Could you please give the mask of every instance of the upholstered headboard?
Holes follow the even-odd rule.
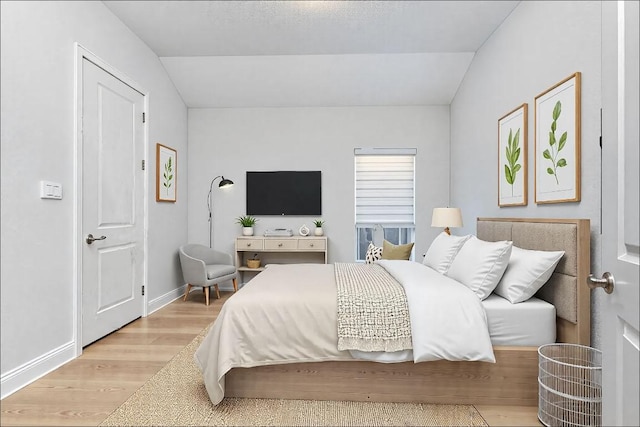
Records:
[[[477,218],[477,238],[488,241],[511,240],[514,245],[524,249],[541,250],[561,250],[565,251],[552,276],[535,296],[556,306],[557,322],[557,341],[590,345],[590,290],[585,282],[590,270],[590,221],[586,219],[540,219],[518,218]]]

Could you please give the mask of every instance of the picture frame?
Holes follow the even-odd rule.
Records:
[[[158,143],[156,145],[156,202],[176,202],[177,184],[177,150]]]
[[[498,121],[498,207],[517,206],[527,206],[528,200],[528,103],[523,103],[502,117]]]
[[[535,97],[535,204],[571,202],[578,202],[581,198],[581,72],[576,72]]]

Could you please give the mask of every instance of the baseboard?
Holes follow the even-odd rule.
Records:
[[[228,284],[224,285],[219,285],[220,292],[221,291],[234,291],[233,285],[232,282],[228,282]],[[239,289],[241,286],[241,285],[239,282],[238,285]]]
[[[148,302],[147,311],[147,316],[158,310],[164,307],[179,298],[183,296],[187,285],[184,285],[175,289]]]
[[[148,310],[147,315],[149,315],[183,296],[186,289],[186,284],[181,287],[173,290],[159,297],[152,300],[148,303]],[[229,284],[219,285],[219,289],[222,291],[234,291],[233,285],[231,281],[227,283]],[[202,288],[194,287],[191,292]]]
[[[75,351],[76,347],[74,342],[70,342],[53,350],[4,374],[0,377],[1,397],[3,399],[8,396],[68,362],[76,358]],[[183,296],[186,288],[186,284],[152,300],[148,304],[148,315],[160,309]],[[231,286],[229,290],[234,290]]]
[[[61,366],[68,362],[76,357],[75,351],[76,347],[74,342],[69,342],[42,355],[4,374],[0,377],[1,399],[3,399]]]

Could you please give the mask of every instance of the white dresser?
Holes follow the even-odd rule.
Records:
[[[265,265],[270,264],[311,263],[327,263],[328,241],[327,236],[310,236],[304,237],[300,236],[286,237],[241,236],[236,238],[235,247],[236,266],[241,275],[241,281],[244,281],[243,272],[252,272],[256,273],[264,270]],[[249,268],[246,261],[255,255],[261,260],[260,268]]]

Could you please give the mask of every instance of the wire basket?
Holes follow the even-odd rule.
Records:
[[[557,344],[542,345],[538,350],[539,360],[539,374],[538,378],[539,390],[538,418],[545,426],[600,426],[602,410],[602,352],[590,347],[573,344]]]

